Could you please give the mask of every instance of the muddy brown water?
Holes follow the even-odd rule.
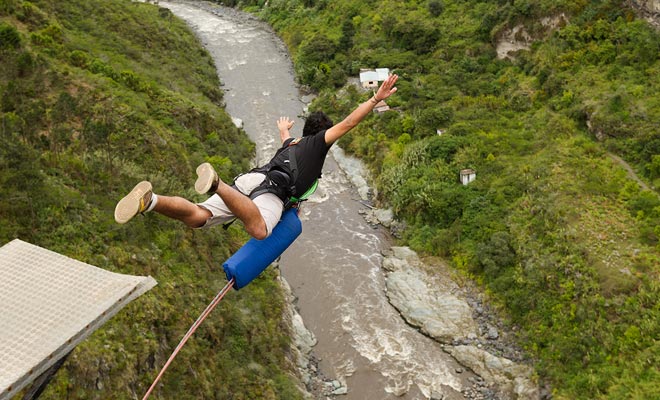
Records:
[[[328,157],[318,191],[303,207],[303,234],[282,257],[280,270],[298,298],[297,306],[306,325],[319,340],[312,353],[318,358],[321,375],[338,380],[347,386],[348,394],[339,397],[347,400],[428,399],[433,392],[453,398],[467,386],[468,372],[457,373],[460,367],[438,344],[407,325],[386,299],[384,280],[380,267],[382,259],[381,252],[391,245],[386,232],[368,225],[359,212],[364,206],[357,191],[335,159],[339,154]],[[248,15],[209,3],[200,6],[182,2],[160,2],[160,6],[166,7],[190,25],[213,57],[225,92],[226,109],[232,117],[242,119],[245,131],[257,145],[256,163],[267,161],[280,144],[275,122],[280,115],[296,119],[292,134],[300,137],[303,123],[301,119],[305,106],[294,78],[292,63],[284,45],[267,25]]]

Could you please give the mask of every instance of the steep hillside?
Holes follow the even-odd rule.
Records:
[[[206,160],[212,161],[226,179],[247,168],[255,147],[222,110],[222,94],[212,60],[185,25],[164,8],[125,0],[34,0],[0,0],[0,231],[0,244],[18,238],[114,272],[154,276],[160,285],[130,305],[75,350],[42,397],[46,399],[132,399],[142,395],[188,327],[225,282],[220,264],[247,239],[240,228],[204,232],[191,230],[162,218],[147,216],[121,226],[113,222],[114,203],[142,179],[150,179],[159,192],[199,199],[192,188],[195,166]],[[282,319],[283,298],[271,272],[240,292],[231,292],[196,334],[169,369],[156,394],[164,398],[226,398],[245,399],[300,398],[286,367],[285,355],[289,341]]]
[[[272,23],[291,48],[300,82],[322,93],[314,105],[339,118],[372,93],[346,83],[348,78],[357,78],[361,68],[390,68],[401,76],[398,93],[388,103],[394,111],[372,116],[339,144],[368,163],[374,177],[379,203],[392,209],[408,226],[400,240],[417,250],[451,259],[456,269],[480,282],[519,330],[521,341],[536,360],[540,381],[550,383],[557,398],[576,399],[660,398],[660,344],[660,244],[660,125],[660,34],[622,1],[534,0],[511,1],[445,0],[410,1],[244,0],[239,3]],[[512,39],[527,43],[505,60],[498,56],[496,43],[513,31]],[[459,183],[459,170],[468,168],[476,170],[476,180],[465,187]]]

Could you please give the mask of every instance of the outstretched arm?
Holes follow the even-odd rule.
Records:
[[[277,120],[277,124],[280,135],[280,138],[282,143],[289,138],[291,138],[290,130],[294,123],[294,121],[289,119],[288,117],[281,117]]]
[[[390,96],[398,90],[394,86],[398,78],[398,75],[392,74],[382,83],[375,95],[368,100],[361,104],[348,116],[344,120],[330,128],[325,133],[325,143],[329,146],[361,122],[373,109],[376,104]]]

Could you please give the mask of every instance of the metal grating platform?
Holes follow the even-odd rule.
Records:
[[[154,278],[113,273],[16,239],[0,248],[0,400],[10,398],[38,377],[127,304],[156,285]]]

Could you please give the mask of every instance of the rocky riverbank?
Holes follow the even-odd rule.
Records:
[[[533,368],[513,339],[513,332],[507,331],[495,312],[490,308],[481,292],[471,282],[463,281],[460,285],[450,278],[452,273],[442,261],[437,259],[421,260],[415,252],[406,247],[393,247],[383,253],[382,269],[385,276],[386,296],[407,323],[440,343],[445,351],[456,359],[461,366],[456,372],[471,371],[477,375],[470,388],[454,395],[432,393],[430,399],[435,400],[467,399],[472,400],[534,400],[551,398],[548,388],[539,388],[534,382]],[[312,352],[317,339],[306,327],[296,308],[297,299],[285,279],[279,278],[289,306],[284,317],[292,336],[290,360],[298,373],[298,379],[305,386],[300,388],[308,399],[327,399],[347,393],[348,389],[344,383],[324,376],[318,365],[319,361]],[[391,219],[391,212],[373,208],[365,212],[365,217],[373,224],[384,224],[391,228],[400,226]]]
[[[493,397],[512,399],[538,399],[542,396],[539,389],[533,381],[533,368],[523,362],[522,353],[502,330],[502,324],[498,323],[494,315],[487,312],[482,297],[474,294],[472,289],[462,288],[449,278],[450,270],[438,260],[433,260],[433,265],[422,262],[415,252],[406,247],[394,247],[385,254],[383,262],[388,299],[410,325],[417,327],[421,332],[441,343],[446,352],[452,355],[459,363],[472,371],[482,378],[481,392],[491,391]]]

